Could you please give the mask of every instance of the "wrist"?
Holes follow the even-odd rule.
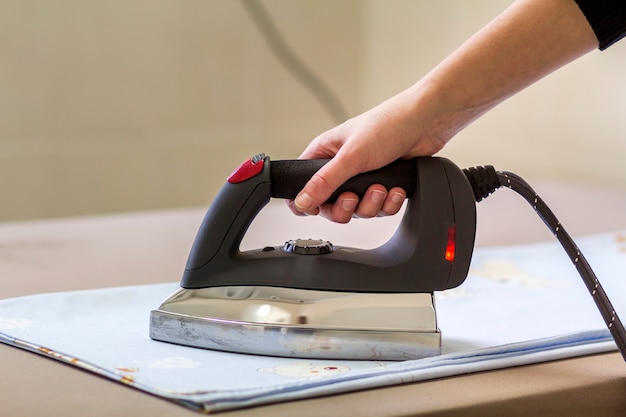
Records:
[[[466,91],[456,89],[449,83],[443,82],[433,77],[427,76],[404,92],[406,99],[409,104],[407,112],[415,127],[416,136],[420,138],[419,145],[423,146],[425,138],[434,151],[430,154],[438,151],[459,132],[490,109],[491,105],[481,105],[465,95]]]

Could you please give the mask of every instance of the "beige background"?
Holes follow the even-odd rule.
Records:
[[[318,102],[278,63],[240,3],[232,0],[0,0],[0,221],[200,205],[207,205],[233,167],[256,152],[265,152],[275,159],[296,157],[312,137],[335,124]],[[561,179],[626,189],[626,76],[626,40],[602,53],[596,51],[516,96],[461,133],[442,153],[463,166],[488,163],[533,178]],[[336,92],[353,116],[413,83],[417,79],[511,2],[499,0],[298,0],[262,0],[291,46]]]

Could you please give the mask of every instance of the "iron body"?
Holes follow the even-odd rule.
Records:
[[[179,290],[151,312],[150,335],[152,339],[189,346],[240,353],[303,358],[401,360],[421,358],[440,354],[441,334],[438,329],[433,292],[459,286],[466,277],[473,248],[475,228],[475,200],[467,178],[455,165],[443,158],[419,158],[356,177],[341,189],[355,190],[360,196],[371,183],[381,183],[387,187],[400,186],[408,190],[409,200],[404,216],[393,237],[379,248],[366,250],[332,245],[322,240],[288,240],[282,248],[269,246],[249,251],[239,251],[239,245],[250,223],[271,197],[292,198],[307,180],[324,162],[294,161],[271,161],[262,154],[245,163],[233,173],[207,213],[192,248]]]

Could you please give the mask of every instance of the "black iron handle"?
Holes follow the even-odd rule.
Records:
[[[327,201],[334,202],[340,193],[351,191],[362,197],[371,184],[380,184],[389,189],[396,187],[402,187],[409,197],[413,196],[416,188],[417,178],[417,169],[415,160],[398,160],[382,168],[357,175],[339,187]],[[275,198],[294,199],[312,175],[329,161],[328,159],[315,159],[313,160],[277,160],[271,162],[270,178],[271,186],[271,196]]]

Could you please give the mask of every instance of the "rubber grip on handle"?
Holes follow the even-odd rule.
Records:
[[[368,187],[373,184],[380,184],[389,189],[396,187],[402,187],[409,198],[414,194],[417,181],[417,169],[415,159],[409,160],[398,160],[382,168],[360,174],[352,178],[339,187],[326,202],[334,202],[341,193],[348,191],[354,192],[361,198],[365,193]],[[270,177],[271,185],[271,198],[294,199],[314,173],[329,161],[328,159],[315,159],[313,160],[281,160],[271,161]]]

